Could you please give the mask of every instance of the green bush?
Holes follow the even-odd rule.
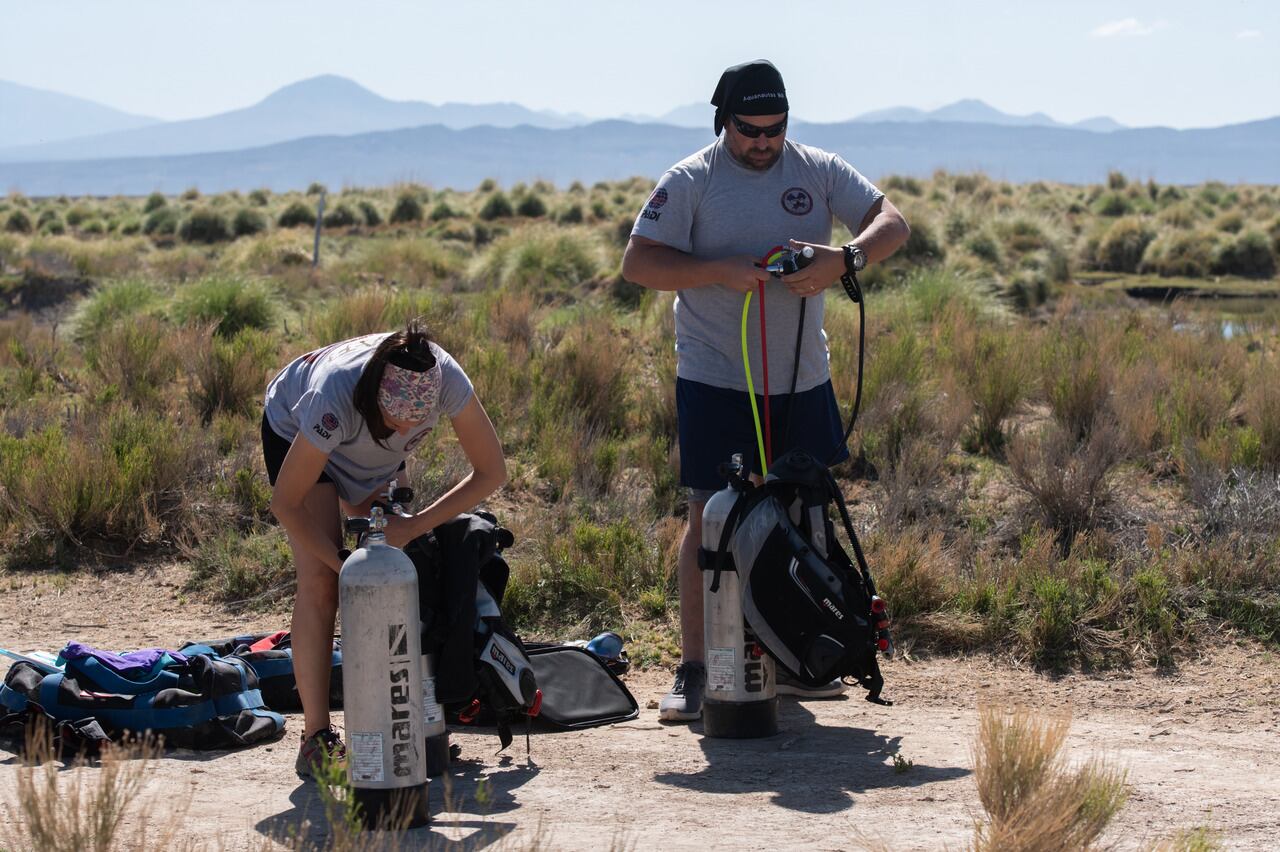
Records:
[[[291,228],[305,226],[314,226],[316,222],[316,213],[309,205],[301,201],[294,201],[282,212],[277,221],[278,225],[283,228]]]
[[[149,214],[167,205],[167,199],[161,192],[153,192],[147,198],[144,204],[143,211],[144,214]]]
[[[441,199],[435,204],[430,213],[429,217],[431,221],[436,222],[442,221],[457,217],[461,214],[444,199]]]
[[[1148,246],[1140,266],[1140,271],[1153,273],[1167,277],[1178,276],[1198,278],[1207,275],[1212,267],[1216,239],[1210,231],[1177,231],[1161,235]]]
[[[91,346],[111,328],[118,325],[130,325],[159,307],[160,295],[154,285],[146,280],[130,278],[107,283],[97,289],[81,302],[72,318],[73,339],[87,346]]]
[[[559,210],[555,216],[555,221],[560,224],[579,224],[583,222],[585,218],[583,207],[581,203],[575,201]]]
[[[376,206],[371,202],[367,200],[361,200],[358,205],[366,226],[371,227],[375,227],[381,225],[383,220]]]
[[[480,259],[475,269],[475,278],[504,286],[537,291],[561,291],[597,277],[603,272],[599,245],[593,234],[581,229],[553,228],[546,226],[535,226],[511,233],[497,240]]]
[[[256,235],[266,230],[268,226],[267,218],[259,211],[248,207],[239,209],[232,220],[232,231],[236,237]]]
[[[90,217],[91,211],[82,205],[76,205],[69,209],[64,217],[68,227],[77,228]]]
[[[248,196],[249,201],[256,206],[266,206],[269,202],[271,195],[270,190],[260,188],[250,192]]]
[[[1113,191],[1102,193],[1094,203],[1094,211],[1102,216],[1113,217],[1125,216],[1133,211],[1132,202],[1123,194]]]
[[[184,242],[212,244],[229,240],[232,236],[231,228],[226,218],[220,213],[208,207],[195,209],[182,223],[177,234]]]
[[[1155,233],[1140,217],[1123,217],[1116,220],[1106,232],[1098,247],[1097,254],[1098,265],[1101,269],[1118,272],[1133,273],[1137,272],[1147,247],[1155,238]]]
[[[180,199],[186,201],[193,201],[197,200],[202,196],[196,187],[190,187],[180,195]]]
[[[142,221],[136,218],[128,218],[119,225],[118,233],[123,236],[133,236],[142,233]]]
[[[25,211],[18,209],[11,212],[7,218],[5,228],[6,232],[29,234],[32,230],[32,223],[30,218]]]
[[[147,215],[143,225],[143,233],[152,236],[172,236],[177,232],[179,221],[179,213],[171,207],[165,206],[153,211]]]
[[[1219,248],[1213,264],[1213,270],[1219,273],[1258,278],[1270,278],[1276,275],[1276,258],[1266,234],[1252,230],[1241,234],[1233,240],[1225,243]]]
[[[416,194],[409,192],[404,192],[398,198],[389,218],[391,224],[415,223],[422,221],[424,213],[422,205]]]
[[[320,195],[324,195],[328,193],[327,187],[323,183],[317,182],[311,182],[307,188],[306,195],[311,196]]]
[[[324,216],[323,223],[325,228],[335,228],[350,227],[359,223],[355,212],[347,204],[339,204]]]
[[[516,213],[522,217],[531,218],[540,218],[546,216],[547,212],[547,207],[541,196],[534,194],[528,194],[521,198],[516,207]]]
[[[225,338],[233,337],[242,330],[248,328],[263,330],[270,328],[274,322],[278,311],[275,294],[265,282],[229,277],[210,277],[185,287],[175,300],[173,311],[176,318],[186,324],[213,324],[218,335]]]
[[[481,220],[490,221],[501,218],[509,218],[515,214],[513,206],[507,195],[500,190],[494,192],[488,196],[477,214]]]
[[[910,223],[910,234],[907,241],[899,251],[895,254],[895,258],[909,262],[926,262],[942,260],[945,256],[945,250],[938,238],[931,223],[922,218],[915,218]]]

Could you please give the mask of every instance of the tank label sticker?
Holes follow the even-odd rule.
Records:
[[[735,687],[736,658],[735,649],[731,648],[709,648],[708,652],[707,667],[707,681],[708,689],[712,691],[733,691]]]
[[[442,717],[442,710],[436,699],[435,688],[435,676],[423,677],[422,686],[424,719],[427,724],[431,724],[440,721]]]
[[[382,732],[351,732],[349,738],[351,747],[349,756],[352,780],[358,782],[381,783],[385,781],[384,766],[384,741]]]

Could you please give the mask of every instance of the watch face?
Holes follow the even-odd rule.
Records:
[[[866,263],[866,254],[856,247],[853,253],[853,258],[855,269],[859,271],[864,270]]]

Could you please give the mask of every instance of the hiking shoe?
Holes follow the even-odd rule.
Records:
[[[793,678],[779,666],[776,671],[776,692],[780,695],[789,695],[804,699],[829,698],[839,696],[845,692],[846,686],[839,678],[817,687],[811,687]]]
[[[342,762],[346,757],[345,746],[335,728],[331,726],[302,740],[295,766],[298,777],[305,779],[312,779],[320,772],[326,760]]]
[[[673,687],[661,700],[659,706],[659,719],[666,721],[688,721],[700,719],[706,682],[706,671],[703,662],[683,662],[677,668]]]

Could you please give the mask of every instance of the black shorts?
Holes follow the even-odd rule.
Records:
[[[684,379],[677,379],[677,407],[681,473],[679,482],[692,490],[691,499],[702,502],[726,483],[716,470],[735,453],[742,453],[745,464],[755,473],[760,473],[759,446],[749,397],[746,392],[717,387]],[[832,464],[849,459],[848,449],[842,442],[844,429],[831,381],[794,395],[780,394],[769,397],[772,443],[772,457],[776,459],[790,449],[801,447],[820,461]],[[763,397],[757,394],[756,399],[763,431]]]
[[[270,484],[274,486],[284,460],[291,446],[291,442],[281,436],[272,429],[264,412],[261,424],[261,430],[264,460]],[[316,483],[334,483],[328,474],[322,471]]]

